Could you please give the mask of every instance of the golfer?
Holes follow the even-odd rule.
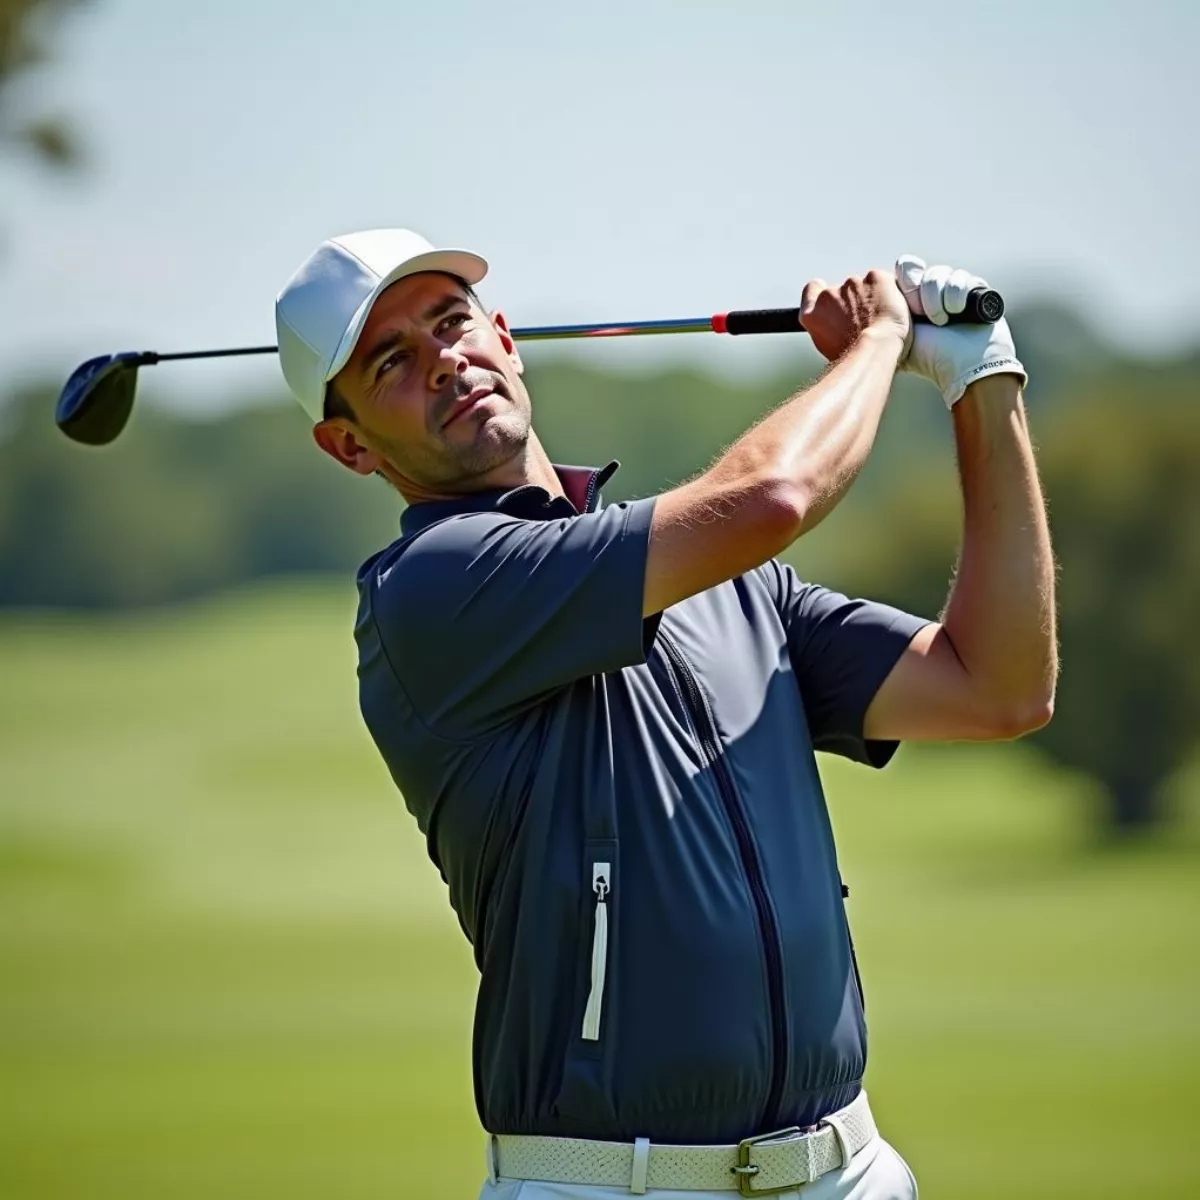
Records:
[[[503,313],[484,310],[472,289],[486,274],[484,259],[393,228],[325,241],[289,281],[276,301],[282,368],[323,452],[360,476],[382,475],[406,500],[399,539],[361,567],[357,636],[362,715],[442,875],[481,972],[472,1051],[477,1108],[488,1137],[485,1197],[536,1200],[623,1196],[801,1195],[807,1200],[887,1200],[917,1195],[910,1169],[878,1134],[862,1085],[866,1056],[863,1006],[816,749],[882,768],[902,740],[1013,739],[1049,720],[1057,672],[1052,551],[1022,403],[1023,372],[1007,326],[945,325],[981,279],[909,258],[832,288],[815,279],[803,288],[800,319],[831,367],[746,432],[707,470],[659,496],[602,506],[599,492],[615,470],[554,466],[534,431],[522,362]],[[930,379],[951,406],[965,506],[961,556],[938,622],[804,583],[775,557],[829,515],[866,460],[898,369]]]

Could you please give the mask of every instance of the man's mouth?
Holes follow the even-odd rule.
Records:
[[[475,388],[466,396],[455,403],[450,410],[446,419],[443,423],[443,429],[448,427],[486,398],[495,394],[495,388],[489,385]]]

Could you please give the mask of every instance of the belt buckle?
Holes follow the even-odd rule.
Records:
[[[751,1181],[761,1168],[751,1162],[751,1150],[755,1145],[798,1137],[802,1132],[798,1125],[741,1140],[737,1147],[737,1165],[731,1169],[737,1178],[738,1193],[744,1197],[775,1195],[796,1190],[798,1185],[793,1182],[781,1186],[765,1188],[753,1188]]]

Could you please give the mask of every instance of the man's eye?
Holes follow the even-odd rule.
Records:
[[[389,371],[398,365],[406,359],[408,355],[408,351],[398,351],[382,361],[378,368],[376,376],[376,382],[380,379]]]
[[[457,327],[466,322],[469,318],[470,313],[464,312],[449,314],[439,325],[439,332],[444,332]]]

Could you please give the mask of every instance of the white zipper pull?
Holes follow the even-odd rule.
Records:
[[[592,1041],[599,1041],[599,1034],[606,970],[608,946],[608,897],[611,891],[611,865],[606,862],[592,863],[592,889],[596,897],[593,941],[591,963],[591,987],[583,1020],[582,1039]]]

